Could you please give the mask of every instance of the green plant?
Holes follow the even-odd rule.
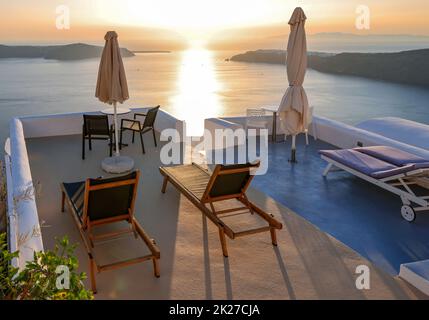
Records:
[[[57,241],[54,250],[35,253],[33,261],[27,262],[26,267],[21,271],[13,267],[11,263],[14,258],[18,257],[18,252],[10,253],[7,249],[6,236],[3,232],[0,236],[0,299],[19,300],[84,300],[93,299],[93,293],[84,287],[82,280],[86,279],[86,274],[77,272],[78,265],[78,261],[74,254],[76,245],[70,245],[67,237]],[[68,288],[64,288],[64,283],[58,282],[63,273],[64,268],[68,270]]]

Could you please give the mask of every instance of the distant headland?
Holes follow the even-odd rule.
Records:
[[[308,57],[308,67],[321,72],[341,75],[356,76],[385,81],[422,86],[429,88],[429,49],[422,49],[420,50],[405,51],[393,53],[344,53],[336,54],[309,52]],[[253,63],[285,64],[286,58],[286,51],[280,50],[258,50],[248,52],[234,56],[229,61]]]
[[[12,46],[0,45],[0,59],[5,58],[42,58],[52,60],[58,60],[67,61],[97,58],[101,57],[103,47],[79,43],[74,44],[47,46]],[[131,57],[135,55],[134,53],[125,48],[121,48],[122,57]]]
[[[132,53],[143,54],[157,53],[161,53],[166,54],[171,53],[171,51],[159,50],[133,50]]]

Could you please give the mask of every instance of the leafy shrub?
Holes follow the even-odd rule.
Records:
[[[38,252],[34,254],[34,260],[27,262],[26,268],[21,271],[13,267],[11,263],[14,258],[18,257],[19,252],[11,253],[7,250],[6,234],[0,234],[0,299],[19,300],[84,300],[93,299],[93,293],[84,287],[82,280],[86,279],[86,274],[77,272],[78,266],[78,261],[74,254],[76,245],[70,245],[67,236],[57,242],[53,251]],[[58,285],[59,274],[58,270],[64,270],[60,268],[67,268],[69,273],[68,289],[62,285]]]

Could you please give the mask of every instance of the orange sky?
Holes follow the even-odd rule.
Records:
[[[423,0],[237,0],[155,0],[43,0],[39,1],[29,0],[17,0],[0,4],[0,43],[62,43],[77,42],[101,43],[106,29],[114,29],[119,32],[121,44],[132,49],[157,49],[174,50],[188,46],[190,42],[196,41],[220,43],[224,40],[230,42],[235,39],[250,42],[266,42],[268,47],[271,38],[288,34],[287,20],[295,6],[302,6],[308,16],[307,31],[310,34],[321,32],[343,32],[361,34],[406,34],[429,35],[429,0]],[[370,10],[370,30],[364,31],[355,29],[356,7],[364,1]],[[66,4],[70,9],[71,30],[57,30],[55,26],[56,6]]]

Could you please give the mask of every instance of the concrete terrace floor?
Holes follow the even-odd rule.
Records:
[[[429,212],[422,212],[417,214],[417,218],[413,223],[409,223],[402,218],[400,211],[402,203],[399,197],[350,174],[345,172],[331,172],[326,179],[322,175],[327,163],[319,157],[318,151],[324,149],[337,149],[331,145],[319,140],[315,141],[310,137],[310,146],[306,146],[302,135],[298,140],[297,156],[299,163],[292,165],[287,161],[290,155],[290,139],[286,142],[271,144],[269,151],[269,168],[266,175],[256,177],[253,186],[300,215],[310,222],[356,251],[379,267],[392,275],[397,275],[401,264],[416,261],[429,259]]]
[[[136,216],[149,235],[155,239],[161,251],[161,279],[153,278],[151,262],[97,274],[98,293],[96,299],[406,299],[425,298],[422,294],[397,277],[393,277],[372,264],[360,255],[265,194],[253,188],[247,193],[251,199],[282,222],[284,227],[278,234],[279,245],[275,249],[271,244],[269,234],[260,234],[228,241],[230,257],[226,259],[222,255],[217,228],[170,185],[165,196],[161,192],[162,178],[158,170],[160,148],[154,148],[150,135],[145,136],[147,155],[142,155],[139,143],[124,149],[123,154],[131,156],[142,173],[136,206]],[[28,139],[27,144],[33,181],[41,183],[41,192],[36,196],[45,248],[53,249],[55,237],[69,236],[73,243],[81,243],[78,231],[69,212],[60,213],[60,182],[80,181],[88,177],[107,176],[100,168],[101,160],[107,155],[108,149],[104,140],[95,142],[85,161],[81,160],[81,136],[59,136],[46,138]],[[285,200],[281,194],[272,192],[277,184],[287,197],[285,203],[292,208],[303,211],[306,218],[313,214],[316,220],[327,220],[326,211],[333,207],[316,204],[321,198],[314,193],[321,187],[317,176],[309,178],[310,172],[298,183],[304,168],[304,163],[291,170],[285,159],[284,143],[272,146],[270,170],[267,177],[257,177],[254,186]],[[101,248],[102,258],[111,261],[127,255],[136,256],[139,249],[132,240],[108,243]],[[368,265],[371,271],[371,289],[363,291],[355,289],[356,267],[363,264]],[[327,193],[337,197],[349,180],[342,179],[340,187],[334,182],[325,187]],[[80,244],[77,249],[81,270],[88,273],[88,262],[84,247]],[[347,232],[362,232],[353,225],[345,227],[345,223],[354,223],[350,220],[339,222]],[[311,187],[303,196],[303,188],[291,190],[294,184]],[[318,174],[321,165],[317,162],[309,167]],[[377,191],[366,203],[379,202]],[[300,151],[298,156],[302,160],[304,151]],[[384,199],[391,199],[385,195],[379,195]],[[368,221],[367,228],[373,229]],[[271,178],[277,172],[276,180]],[[358,235],[365,240],[365,234]],[[379,212],[386,215],[392,212]],[[313,152],[312,147],[305,150]],[[296,174],[296,180],[291,180]]]

